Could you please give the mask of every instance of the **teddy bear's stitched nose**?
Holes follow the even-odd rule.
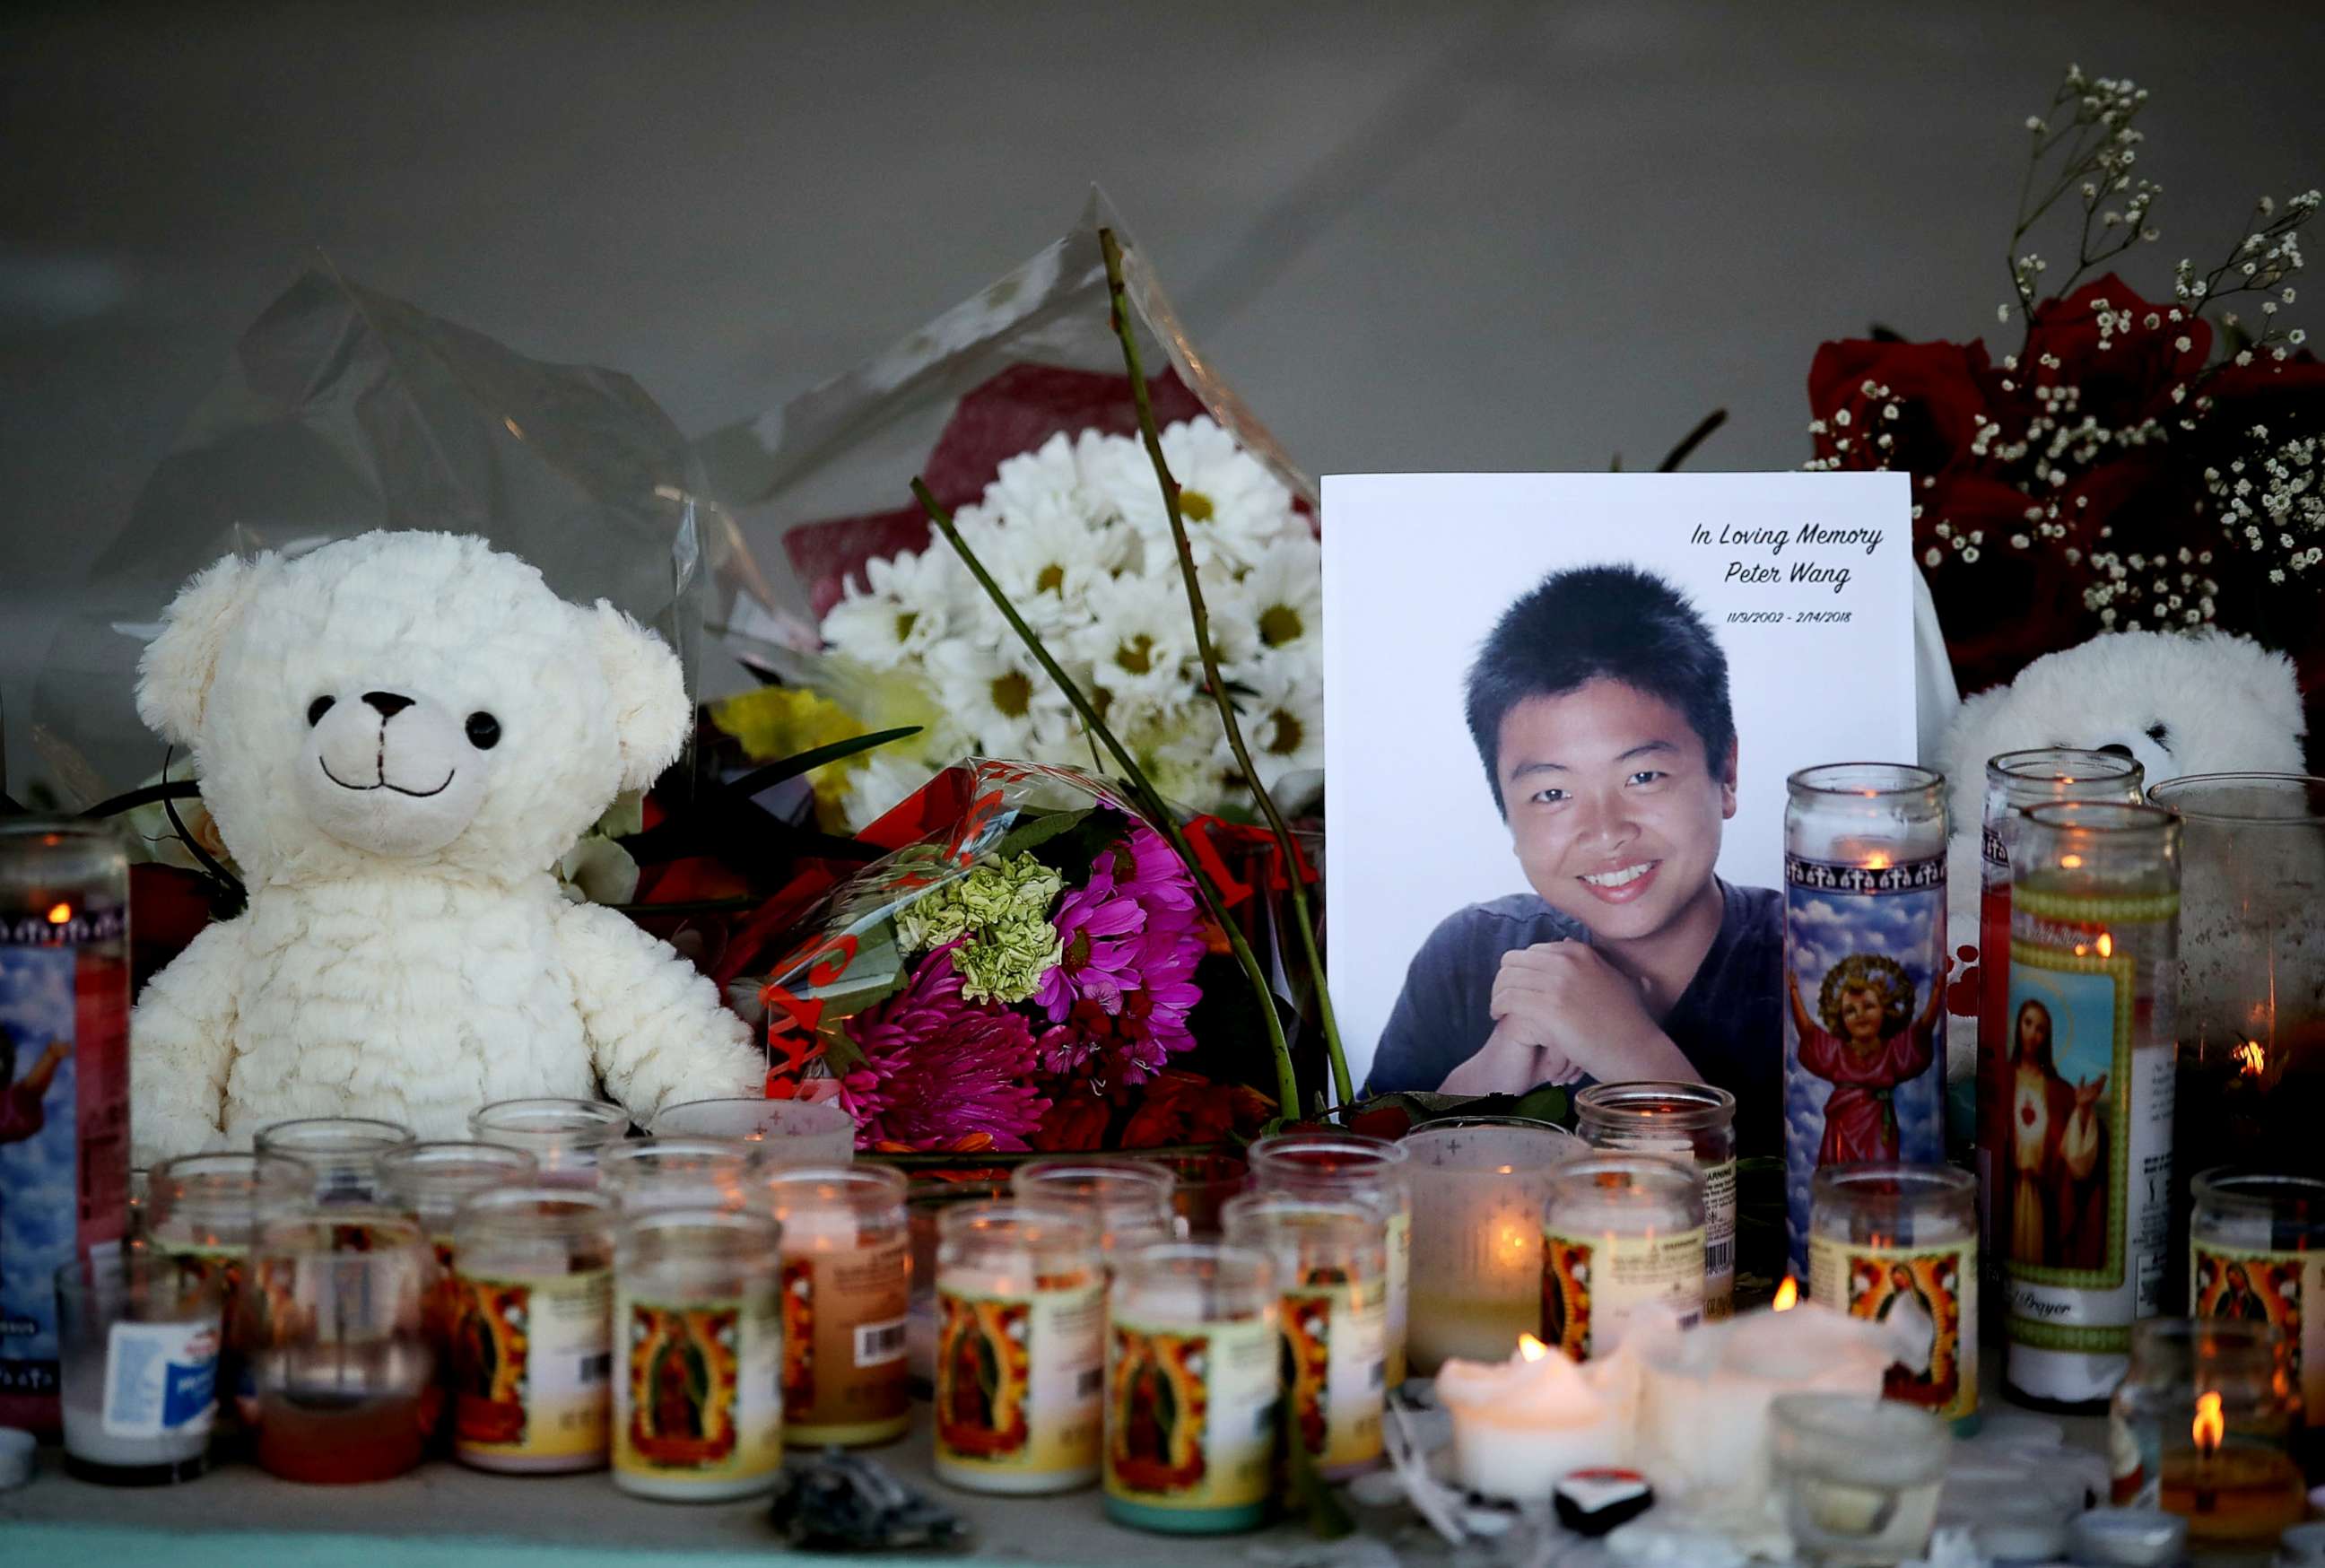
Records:
[[[396,693],[375,691],[364,693],[362,700],[380,713],[384,722],[414,703],[413,699]]]

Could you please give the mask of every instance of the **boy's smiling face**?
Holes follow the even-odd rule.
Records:
[[[1626,684],[1600,677],[1562,695],[1529,697],[1511,707],[1501,721],[1496,774],[1517,856],[1532,886],[1552,907],[1579,921],[1602,940],[1632,941],[1655,934],[1683,913],[1711,882],[1723,821],[1736,813],[1736,756],[1732,747],[1717,770],[1709,765],[1702,741],[1678,708]]]

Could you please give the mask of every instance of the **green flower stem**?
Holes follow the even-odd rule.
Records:
[[[1122,347],[1143,439],[1161,488],[1188,598],[1197,645],[1209,691],[1237,764],[1284,857],[1292,913],[1315,988],[1338,1102],[1350,1102],[1354,1094],[1301,869],[1302,862],[1287,823],[1253,764],[1210,638],[1208,613],[1181,507],[1180,487],[1168,469],[1126,304],[1121,246],[1110,228],[1100,228],[1099,237],[1108,283],[1112,327]]]
[[[1297,1079],[1272,989],[1251,948],[1227,911],[1224,902],[1197,861],[1172,811],[1073,680],[1056,661],[958,532],[952,516],[918,476],[911,487],[930,518],[1041,665],[1077,710],[1085,724],[1114,756],[1135,796],[1186,867],[1210,916],[1225,933],[1236,960],[1253,988],[1274,1053],[1280,1107],[1286,1117],[1301,1115]]]

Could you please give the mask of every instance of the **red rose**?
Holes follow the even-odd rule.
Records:
[[[1816,453],[1848,469],[1889,468],[1922,476],[1935,476],[1973,460],[1968,449],[1978,429],[1975,416],[1987,407],[1990,363],[1983,344],[1850,339],[1820,344],[1808,377],[1811,411],[1825,428],[1816,435]],[[1876,444],[1885,434],[1893,440],[1888,449]],[[1891,405],[1899,410],[1896,419],[1885,417]],[[1885,391],[1867,394],[1867,384]]]
[[[2145,302],[2117,274],[2108,274],[2059,299],[2045,300],[2033,307],[2015,378],[2022,407],[2033,408],[2033,387],[2074,387],[2074,402],[2057,410],[2061,422],[2070,423],[2089,415],[2101,429],[2119,431],[2150,417],[2167,421],[2176,411],[2171,389],[2191,381],[2204,366],[2211,346],[2211,329],[2200,320],[2172,320],[2172,305]],[[2107,306],[2107,323],[2101,324],[2100,302]]]

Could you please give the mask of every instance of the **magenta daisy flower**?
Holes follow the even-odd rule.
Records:
[[[1091,1000],[1109,1014],[1120,1012],[1124,992],[1141,984],[1135,964],[1141,947],[1135,936],[1145,925],[1147,914],[1138,902],[1116,886],[1103,857],[1088,886],[1064,895],[1051,922],[1063,943],[1062,958],[1042,979],[1033,996],[1053,1023],[1064,1020],[1077,1000]]]
[[[951,955],[955,942],[931,952],[898,995],[848,1021],[848,1035],[863,1053],[861,1064],[842,1078],[838,1099],[858,1123],[861,1147],[1023,1149],[1050,1103],[1032,1083],[1039,1055],[1027,1019],[1014,1011],[964,1002]]]

